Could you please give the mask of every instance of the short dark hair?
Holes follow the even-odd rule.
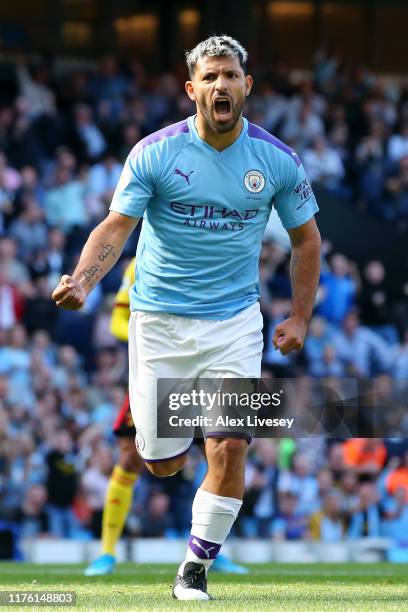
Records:
[[[186,61],[190,77],[193,77],[198,60],[203,56],[214,57],[221,57],[226,56],[238,58],[240,65],[244,72],[246,72],[246,66],[248,58],[248,54],[245,48],[238,41],[227,35],[220,35],[218,36],[212,36],[196,45],[192,50],[186,52]]]

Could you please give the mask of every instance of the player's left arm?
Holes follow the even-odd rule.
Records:
[[[320,274],[320,262],[321,240],[319,231],[313,216],[309,221],[300,226],[288,230],[292,248],[290,269],[292,289],[292,308],[290,317],[278,325],[275,330],[273,341],[275,348],[280,350],[282,354],[286,354],[293,350],[298,350],[303,347],[309,323],[312,315]]]

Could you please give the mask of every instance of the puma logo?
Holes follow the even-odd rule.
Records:
[[[176,168],[174,172],[174,174],[181,176],[185,179],[189,186],[190,184],[190,178],[189,180],[190,175],[195,171],[193,170],[189,172],[191,173],[187,174],[183,173],[182,171],[177,168]]]
[[[193,538],[192,540],[192,544],[194,544],[200,548],[205,554],[207,557],[208,560],[209,558],[210,551],[216,548],[215,546],[210,547],[207,549],[206,549],[200,544],[196,538]]]

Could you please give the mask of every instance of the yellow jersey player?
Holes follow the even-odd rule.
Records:
[[[136,432],[130,408],[129,396],[127,392],[112,429],[119,440],[120,456],[110,478],[104,505],[102,527],[102,548],[101,555],[90,564],[84,571],[85,576],[98,576],[110,574],[114,569],[116,561],[116,545],[123,531],[131,506],[134,486],[144,466],[143,461],[136,450],[135,441]],[[125,269],[120,287],[116,295],[114,307],[112,313],[110,329],[112,334],[122,342],[128,342],[128,328],[130,313],[129,289],[133,286],[135,279],[136,258],[133,258]],[[241,574],[247,573],[247,569],[234,563],[223,555],[219,555],[212,567],[215,571]]]
[[[130,409],[128,392],[114,422],[113,431],[118,438],[120,452],[119,461],[115,466],[109,481],[103,512],[102,531],[102,554],[84,572],[86,576],[106,575],[113,571],[115,563],[116,544],[122,533],[132,502],[134,485],[144,466],[143,462],[136,450],[135,443],[135,437],[136,433]],[[111,332],[118,340],[128,343],[128,325],[130,313],[129,306],[129,288],[133,285],[135,278],[135,258],[133,258],[125,270],[120,288],[117,293],[111,319]]]

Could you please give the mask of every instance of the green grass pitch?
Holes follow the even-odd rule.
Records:
[[[334,610],[349,611],[372,610],[379,612],[386,610],[408,610],[408,565],[369,564],[353,564],[296,565],[282,564],[252,565],[250,574],[243,576],[209,574],[209,592],[217,599],[207,603],[179,602],[171,599],[171,587],[176,569],[173,565],[149,565],[127,564],[119,565],[115,573],[107,577],[87,578],[82,575],[83,566],[73,565],[44,565],[0,563],[0,590],[32,590],[77,591],[76,608],[110,610],[165,610],[181,608],[186,610],[211,608],[249,611],[256,610],[292,610],[296,612],[306,610]],[[69,610],[71,607],[21,606],[12,605],[9,609]]]

